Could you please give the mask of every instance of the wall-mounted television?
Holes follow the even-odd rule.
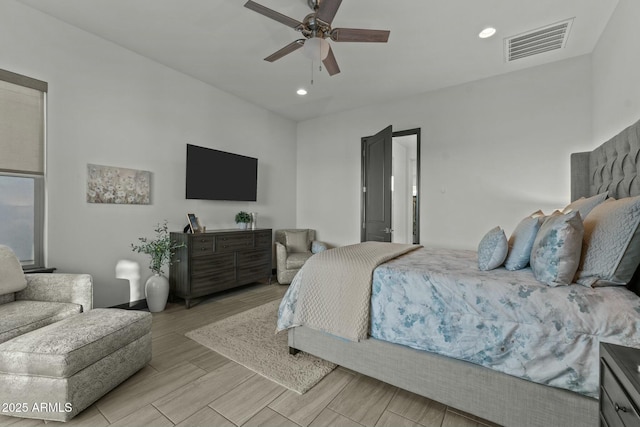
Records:
[[[186,159],[186,199],[222,200],[235,201],[257,201],[257,181],[258,159],[208,148],[187,144]]]

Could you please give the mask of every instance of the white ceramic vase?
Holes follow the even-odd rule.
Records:
[[[146,281],[145,288],[145,293],[148,307],[150,312],[160,312],[164,310],[166,305],[169,293],[169,280],[164,276],[159,274],[155,274]]]
[[[242,230],[246,230],[248,225],[248,224],[244,222],[241,222],[237,223],[238,228]]]

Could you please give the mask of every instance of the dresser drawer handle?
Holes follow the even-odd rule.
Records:
[[[206,248],[201,248],[201,251],[205,251],[208,249]]]
[[[615,411],[617,412],[621,411],[626,413],[627,412],[627,408],[623,406],[619,406],[619,404],[617,403],[615,403]]]
[[[208,241],[205,239],[200,239],[200,242],[205,243]]]

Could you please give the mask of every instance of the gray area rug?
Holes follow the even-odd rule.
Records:
[[[336,365],[302,352],[294,356],[288,353],[287,332],[275,333],[279,301],[274,301],[238,314],[189,332],[186,336],[265,377],[287,388],[302,394],[308,390],[334,369]]]

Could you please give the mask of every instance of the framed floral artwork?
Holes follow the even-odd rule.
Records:
[[[87,203],[126,204],[150,204],[151,172],[139,170],[90,164],[87,164]]]

